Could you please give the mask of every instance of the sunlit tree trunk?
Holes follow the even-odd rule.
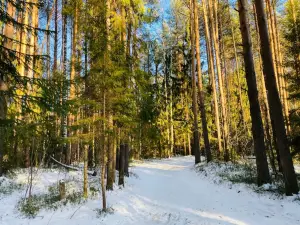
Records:
[[[192,98],[193,118],[193,149],[195,157],[195,164],[201,162],[200,153],[199,133],[198,126],[198,122],[197,101],[197,94],[195,66],[195,50],[194,21],[194,15],[193,11],[194,5],[192,0],[190,0],[190,20],[191,40],[191,61],[192,65],[191,65],[192,85]]]
[[[208,0],[209,10],[209,15],[212,26],[211,27],[211,35],[214,51],[215,49],[215,55],[217,72],[218,76],[218,85],[220,96],[220,102],[223,121],[224,141],[224,157],[225,161],[229,161],[228,140],[229,136],[228,127],[227,115],[226,108],[227,107],[226,98],[224,94],[224,89],[223,80],[224,74],[222,73],[220,57],[219,41],[218,34],[218,20],[217,5],[217,1],[212,2],[212,0]]]
[[[289,111],[288,93],[287,90],[287,84],[283,62],[281,44],[281,42],[279,34],[279,28],[277,22],[276,7],[276,3],[274,0],[271,5],[271,10],[273,14],[274,31],[276,39],[276,43],[278,52],[277,54],[278,60],[278,67],[280,72],[281,88],[281,98],[283,106],[284,114],[286,125],[287,132],[289,135],[290,131]],[[271,0],[267,0],[269,1]]]
[[[240,69],[239,60],[237,52],[236,39],[234,31],[234,28],[232,20],[231,15],[229,4],[227,1],[228,7],[227,5],[230,24],[231,33],[232,41],[234,49],[235,67],[235,71],[237,76],[238,88],[237,86],[238,96],[238,103],[240,107],[240,114],[241,120],[243,124],[243,128],[246,130],[248,130],[248,129],[245,122],[244,109],[244,105],[242,95],[241,81],[240,74]]]
[[[214,118],[217,130],[218,150],[218,156],[220,156],[220,155],[223,150],[221,136],[220,122],[219,115],[219,110],[217,94],[216,87],[215,74],[214,67],[213,52],[211,44],[211,41],[209,29],[207,14],[207,9],[206,0],[202,1],[204,17],[205,29],[205,33],[207,49],[207,57],[209,70],[212,87],[213,96],[214,110],[215,117]]]
[[[206,114],[204,95],[202,76],[201,62],[200,55],[200,43],[199,45],[200,40],[198,14],[198,5],[196,1],[197,0],[193,0],[194,8],[194,27],[195,37],[196,57],[197,62],[198,82],[198,90],[199,98],[200,110],[202,126],[204,142],[207,162],[211,161],[212,157],[210,148],[210,144],[209,140],[208,131],[207,125]]]
[[[30,48],[29,53],[31,56],[31,58],[29,64],[29,69],[30,72],[28,77],[35,78],[36,70],[35,72],[36,68],[35,62],[36,60],[34,56],[36,55],[37,43],[37,35],[36,30],[32,29],[31,31],[30,38]],[[35,27],[33,28],[38,28],[38,24],[39,20],[38,15],[38,5],[37,7],[38,2],[37,0],[33,0],[30,2],[34,3],[32,4],[31,17],[31,26]]]
[[[294,25],[293,23],[294,34],[296,37],[296,43],[299,43],[300,41],[299,32],[297,22],[297,9],[296,9],[294,0],[288,0],[290,1],[292,13],[293,21]],[[294,56],[295,65],[294,66],[296,74],[296,77],[300,78],[300,53],[296,53]],[[299,21],[299,18],[298,19]]]
[[[280,74],[281,76],[278,66],[278,58],[277,60],[278,54],[277,56],[278,52],[277,49],[275,33],[274,29],[273,16],[271,7],[270,0],[265,0],[266,2],[266,10],[268,29],[270,36],[269,35],[270,41],[271,51],[273,60],[273,64],[276,81],[276,82],[280,97],[281,97],[281,91],[282,85],[281,86]]]
[[[169,156],[173,156],[174,154],[174,132],[173,115],[173,96],[172,85],[171,83],[170,94],[170,151]]]
[[[78,38],[78,8],[80,4],[78,0],[74,2],[74,7],[75,7],[73,15],[72,39],[71,63],[70,68],[71,66],[70,79],[70,83],[69,100],[74,100],[75,96],[75,87],[76,65],[76,61]],[[69,113],[67,118],[68,122],[68,128],[67,132],[68,132],[67,136],[71,138],[74,134],[71,127],[74,123],[75,119],[75,117],[73,113]],[[73,151],[76,151],[76,143],[72,142],[68,144],[68,146],[66,159],[66,163],[69,164],[71,163],[71,156]]]
[[[63,11],[67,6],[67,0],[62,0],[62,13],[61,11],[62,17],[62,39],[61,64],[61,69],[64,77],[63,81],[66,80],[67,74],[67,42],[68,38],[67,33],[67,16],[66,16]],[[64,111],[61,116],[61,136],[64,140],[67,136],[66,130],[67,128],[67,114],[66,116]],[[67,89],[64,81],[61,92],[62,93],[61,100],[62,106],[64,106],[67,99]],[[67,159],[69,158],[68,153],[68,151],[66,143],[62,143],[62,154],[64,157],[64,162],[67,163]]]
[[[25,76],[26,75],[25,72],[26,58],[25,56],[27,52],[26,50],[27,48],[27,30],[23,28],[22,30],[21,28],[21,35],[20,42],[22,43],[20,47],[20,63],[19,72],[21,76]],[[23,13],[23,22],[24,26],[28,25],[29,21],[29,18],[27,6]]]
[[[4,43],[4,46],[8,49],[12,49],[13,45],[14,30],[14,26],[13,23],[9,23],[9,22],[5,24],[4,32],[4,36],[7,37],[7,38]],[[16,9],[13,4],[9,1],[7,1],[6,12],[10,17],[14,18],[16,10]]]

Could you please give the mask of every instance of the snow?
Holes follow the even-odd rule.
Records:
[[[0,225],[7,225],[101,225],[158,225],[162,224],[171,225],[265,225],[293,225],[300,224],[300,201],[295,201],[295,197],[276,197],[270,193],[259,194],[253,191],[249,186],[241,184],[232,184],[226,180],[222,182],[214,170],[208,165],[205,169],[208,173],[199,173],[195,170],[193,157],[178,157],[169,159],[135,162],[131,168],[131,177],[126,180],[125,188],[120,189],[116,186],[114,191],[106,193],[109,206],[113,208],[114,213],[99,216],[96,211],[101,208],[101,201],[100,197],[88,199],[85,203],[78,205],[70,205],[64,206],[55,211],[41,210],[36,218],[32,219],[25,218],[17,211],[15,207],[20,198],[24,197],[29,173],[23,172],[18,172],[14,182],[24,184],[24,188],[5,195],[0,193]],[[33,193],[45,193],[50,185],[55,185],[60,179],[72,180],[72,187],[78,191],[82,186],[82,174],[78,172],[64,172],[56,170],[40,170],[35,173]],[[90,178],[94,184],[100,178]],[[268,184],[263,188],[271,188]],[[6,177],[4,183],[9,183]]]

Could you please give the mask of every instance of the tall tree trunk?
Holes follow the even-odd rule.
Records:
[[[107,146],[108,152],[107,151],[108,159],[108,163],[107,161],[108,166],[107,179],[107,184],[106,189],[109,190],[113,190],[113,185],[115,177],[114,176],[114,169],[115,171],[114,164],[114,144],[113,123],[113,118],[111,112],[109,112],[108,115],[108,124],[109,134]]]
[[[257,173],[257,182],[259,186],[265,183],[269,183],[271,180],[269,172],[267,159],[264,140],[264,133],[259,102],[258,98],[258,94],[256,78],[254,67],[254,62],[253,57],[251,37],[248,16],[248,4],[247,0],[239,0],[238,3],[240,23],[241,29],[243,48],[243,53],[245,65],[245,70],[246,78],[248,89],[248,95],[250,106],[250,110],[252,122],[252,132],[256,157]]]
[[[218,77],[218,84],[220,95],[220,100],[222,116],[223,120],[224,142],[224,157],[225,161],[229,161],[228,140],[229,136],[228,129],[228,125],[226,107],[227,107],[226,98],[224,94],[224,89],[223,80],[224,74],[223,74],[221,69],[220,52],[219,46],[218,29],[218,24],[217,1],[214,1],[214,5],[213,6],[212,0],[208,0],[209,8],[209,13],[211,24],[212,24],[211,29],[211,35],[212,39],[213,47],[215,51],[216,65]],[[213,16],[215,13],[215,19]]]
[[[219,157],[223,149],[222,145],[221,136],[220,122],[219,115],[219,110],[217,94],[216,88],[215,75],[214,67],[213,52],[211,44],[211,40],[210,36],[208,20],[207,15],[207,5],[206,0],[203,0],[202,2],[204,18],[205,28],[205,33],[207,49],[207,57],[208,65],[210,76],[212,87],[213,97],[215,120],[215,122],[217,130],[218,150],[218,155]]]
[[[267,19],[268,29],[270,36],[269,35],[270,41],[271,50],[273,62],[273,66],[276,80],[277,88],[279,92],[279,96],[281,97],[281,89],[282,87],[280,77],[280,72],[278,66],[278,61],[277,57],[278,57],[277,53],[278,53],[277,49],[275,33],[274,29],[273,16],[271,7],[270,0],[265,0],[266,4],[266,13]]]
[[[105,212],[106,208],[106,188],[105,177],[107,165],[107,142],[106,125],[106,121],[103,121],[102,122],[102,131],[101,140],[102,138],[101,144],[102,150],[100,159],[101,159],[100,165],[101,171],[101,183],[102,201],[102,207]],[[107,118],[106,115],[106,94],[104,90],[103,93],[103,111],[102,115],[104,119],[104,120]]]
[[[13,45],[14,27],[13,23],[7,22],[5,25],[4,32],[4,36],[8,38],[5,40],[4,45],[7,49],[11,49],[12,50]],[[12,18],[16,17],[15,16],[16,9],[14,5],[9,1],[7,1],[7,7],[6,11],[7,15],[8,15]]]
[[[227,6],[229,18],[230,23],[231,35],[234,49],[235,67],[236,72],[237,76],[238,88],[237,86],[238,92],[238,103],[240,106],[240,115],[244,130],[248,130],[248,129],[245,122],[244,109],[242,94],[241,82],[240,75],[240,68],[238,54],[237,55],[236,39],[234,31],[234,28],[231,16],[230,8],[229,5],[228,0],[227,1]]]
[[[285,122],[288,135],[290,133],[289,114],[289,110],[288,95],[286,81],[285,72],[283,64],[282,52],[281,47],[281,43],[279,34],[279,30],[277,22],[276,7],[276,3],[274,0],[271,6],[271,7],[273,14],[274,26],[275,32],[276,42],[278,53],[278,65],[280,72],[281,86],[282,84],[281,90],[282,88],[282,94],[281,98],[283,106],[284,112]],[[271,0],[267,0],[269,1]]]
[[[88,196],[88,152],[89,146],[88,144],[84,144],[84,153],[83,151],[84,157],[84,173],[83,171],[84,177],[83,190],[83,194],[84,198],[87,198]]]
[[[168,100],[169,96],[169,70],[168,57],[167,50],[165,50],[164,57],[164,83],[165,105],[166,119],[167,123],[166,127],[167,131],[167,149],[164,149],[165,155],[165,157],[169,157],[170,136],[169,116],[169,104]]]
[[[54,0],[55,9],[54,24],[54,52],[53,61],[54,59],[53,64],[53,71],[56,72],[57,70],[57,64],[58,56],[57,58],[58,44],[58,0]]]
[[[174,154],[174,131],[173,114],[173,94],[172,87],[173,89],[172,84],[174,83],[171,83],[170,94],[170,154],[168,155],[173,156]]]
[[[26,58],[25,56],[27,52],[26,50],[27,48],[27,30],[23,28],[22,27],[20,34],[21,32],[21,36],[20,40],[21,44],[20,49],[20,63],[19,72],[21,76],[25,76],[26,75],[25,72]],[[22,21],[24,26],[28,25],[29,21],[28,11],[27,6],[23,12],[23,21]]]
[[[195,62],[195,49],[194,22],[194,18],[195,20],[193,13],[194,6],[195,7],[192,0],[190,0],[190,19],[191,39],[191,60],[192,66],[191,64],[192,86],[192,98],[193,118],[193,147],[195,158],[195,164],[201,162],[200,153],[199,133],[198,124],[197,100],[197,90],[196,83]]]
[[[68,41],[67,32],[67,17],[63,12],[67,5],[67,0],[62,0],[62,50],[62,56],[61,54],[62,63],[61,67],[63,74],[64,78],[63,80],[62,91],[61,89],[62,94],[61,98],[62,106],[66,104],[65,103],[67,99],[67,88],[66,88],[64,80],[66,79],[67,75],[67,39]],[[61,118],[61,139],[65,139],[67,135],[66,133],[67,125],[67,119],[65,113],[66,112],[63,112]],[[64,162],[67,163],[67,159],[69,158],[68,153],[68,149],[66,143],[62,143],[62,153],[64,156]]]
[[[129,177],[129,154],[130,148],[129,144],[125,144],[125,148],[124,151],[125,149],[124,160],[124,175],[127,177]]]
[[[292,13],[293,21],[294,24],[293,25],[294,32],[293,32],[296,38],[296,43],[299,43],[300,41],[299,32],[297,22],[297,10],[295,6],[294,0],[288,0],[290,1]],[[300,54],[299,52],[295,52],[297,53],[294,56],[294,66],[296,74],[296,77],[299,78],[300,76]],[[298,19],[299,21],[299,18]]]
[[[120,150],[119,157],[119,178],[118,185],[120,185],[124,186],[124,175],[125,159],[125,146],[126,145],[122,144],[120,146],[119,152]]]
[[[72,38],[72,43],[71,62],[70,83],[69,101],[70,100],[74,100],[75,96],[75,89],[76,63],[77,46],[78,26],[78,10],[79,2],[74,1],[75,7],[73,17]],[[67,118],[68,122],[68,132],[67,136],[71,138],[74,134],[71,127],[74,123],[75,119],[75,117],[73,113],[69,113]],[[67,155],[66,160],[67,164],[71,164],[71,159],[72,151],[76,150],[76,143],[72,142],[68,145]]]
[[[35,78],[37,77],[36,72],[36,60],[35,56],[37,52],[37,43],[38,45],[37,38],[37,31],[35,30],[33,30],[38,28],[39,21],[39,17],[38,2],[37,0],[32,0],[33,6],[32,4],[31,23],[34,28],[31,30],[30,45],[30,49],[29,53],[31,56],[30,62],[29,65],[29,69],[31,72],[30,78]]]
[[[272,56],[270,46],[269,36],[267,27],[266,18],[263,2],[262,0],[255,0],[255,3],[257,15],[257,19],[260,37],[261,53],[262,54],[263,68],[265,76],[265,82],[268,96],[268,100],[270,109],[270,116],[275,122],[274,126],[276,134],[277,139],[277,143],[280,155],[280,159],[283,170],[285,183],[286,193],[287,195],[291,195],[293,193],[298,193],[299,190],[295,172],[294,169],[292,158],[290,153],[288,141],[286,133],[284,121],[284,117],[282,111],[282,106],[280,100],[279,94],[276,85],[275,73],[272,60]]]
[[[3,79],[1,75],[0,77],[0,121],[3,122],[1,121],[5,122],[7,115],[7,105],[5,89],[3,88],[5,84]],[[6,130],[4,124],[6,123],[0,123],[0,177],[2,176],[3,172],[3,156],[5,148],[5,136]]]
[[[200,40],[198,16],[198,5],[196,1],[197,0],[193,0],[194,6],[194,27],[195,37],[197,66],[198,78],[198,89],[200,108],[201,118],[203,133],[206,157],[207,162],[211,161],[212,157],[210,147],[208,132],[206,116],[205,102],[204,97],[205,99],[204,89],[203,91],[202,71],[201,67],[200,50],[200,43],[199,45]]]
[[[278,148],[276,142],[276,135],[274,126],[274,122],[272,122],[270,117],[269,110],[269,105],[268,101],[264,75],[262,62],[261,55],[261,50],[259,44],[260,40],[259,39],[259,33],[258,28],[256,10],[255,5],[256,4],[252,3],[254,16],[256,33],[256,40],[258,45],[257,47],[260,57],[258,57],[258,63],[260,67],[260,76],[263,99],[263,114],[265,118],[265,128],[269,150],[272,156],[274,156],[273,148],[272,144],[271,133],[273,134],[273,140],[277,155],[277,159],[279,167],[279,171],[281,171],[280,160]],[[276,174],[276,168],[274,165],[275,161],[274,163],[272,159],[271,164]],[[273,132],[271,132],[270,124],[272,126],[273,130]]]
[[[2,74],[0,76],[0,121],[5,121],[7,116],[7,102],[6,97],[7,85]],[[0,123],[0,176],[2,176],[3,172],[3,157],[5,146],[5,128],[4,123]],[[7,39],[3,44],[8,49],[12,49],[13,45],[13,41],[12,40],[14,33],[14,28],[13,24],[9,23],[5,24],[4,32],[4,36],[8,38]],[[15,12],[15,7],[9,2],[7,2],[7,13],[10,17],[14,18]]]
[[[46,43],[47,41],[46,47],[46,51],[47,55],[49,58],[48,58],[46,63],[47,75],[47,79],[50,79],[51,73],[50,64],[50,34],[46,34]],[[51,20],[52,13],[50,13],[50,0],[48,0],[47,3],[46,13],[47,25],[46,29],[48,30],[50,26],[50,18]],[[57,0],[53,0],[55,1]]]

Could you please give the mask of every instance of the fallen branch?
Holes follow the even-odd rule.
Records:
[[[77,171],[81,171],[83,170],[77,167],[67,165],[62,163],[54,158],[50,156],[51,159],[58,164],[63,167],[69,169]],[[96,176],[97,174],[97,172],[95,171],[88,171],[88,175]]]

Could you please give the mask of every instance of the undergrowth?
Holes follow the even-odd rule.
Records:
[[[114,212],[114,209],[111,207],[108,208],[104,210],[105,209],[95,209],[96,213],[98,218],[111,214],[115,213]]]
[[[65,198],[61,200],[57,186],[50,186],[47,193],[45,194],[33,195],[29,198],[21,198],[17,204],[17,208],[21,214],[23,214],[25,217],[32,218],[36,217],[40,210],[44,209],[49,210],[56,210],[61,207],[68,205],[66,204],[76,205],[84,203],[86,200],[81,196],[83,196],[82,192],[76,192],[74,191],[70,193],[67,193]]]
[[[196,166],[196,171],[207,177],[209,173],[216,174],[220,179],[215,179],[213,183],[221,183],[224,181],[228,181],[233,184],[237,184],[240,183],[248,185],[252,189],[257,193],[262,194],[268,192],[273,194],[279,197],[283,197],[285,194],[285,189],[283,180],[283,176],[272,177],[272,184],[266,184],[259,187],[257,185],[257,174],[256,167],[254,163],[245,162],[239,163],[228,163],[218,161],[207,164],[203,164]]]
[[[15,191],[22,189],[24,185],[16,183],[13,182],[7,179],[2,178],[2,180],[0,177],[0,194],[4,195],[8,195],[13,193]]]

